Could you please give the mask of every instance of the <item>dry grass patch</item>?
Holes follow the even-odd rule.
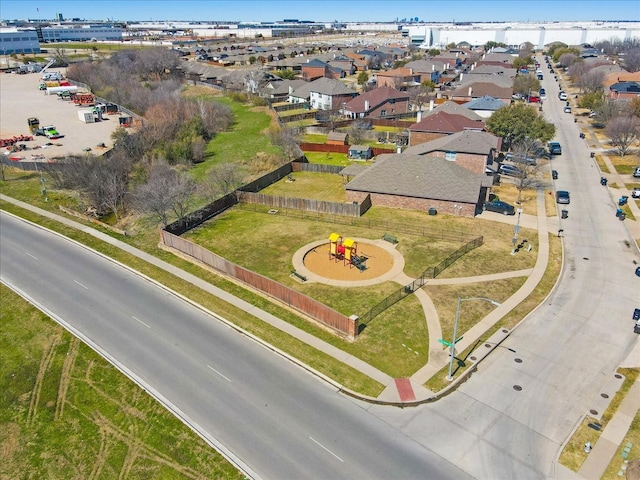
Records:
[[[290,175],[292,180],[286,177],[274,183],[259,192],[263,194],[293,198],[301,198],[333,202],[346,203],[346,195],[342,176],[328,173],[295,172]]]
[[[633,173],[634,168],[640,165],[640,158],[638,155],[634,154],[625,155],[624,157],[617,155],[612,152],[608,152],[608,157],[610,161],[613,165],[619,174],[629,174]]]

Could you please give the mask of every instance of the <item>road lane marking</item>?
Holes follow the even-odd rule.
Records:
[[[214,368],[209,365],[207,365],[207,367],[229,382],[231,382],[231,380],[227,377],[218,371]]]
[[[329,453],[340,461],[344,463],[344,460],[342,459],[330,450],[320,443],[313,438],[314,437],[309,436],[310,441],[311,440],[323,449]]]
[[[134,316],[132,316],[132,318],[140,323],[145,326],[145,327],[150,328],[150,326],[141,320]]]
[[[75,283],[88,290],[88,287],[75,280],[73,280]]]
[[[38,260],[38,258],[31,254],[27,252],[25,252],[25,254],[36,260]]]

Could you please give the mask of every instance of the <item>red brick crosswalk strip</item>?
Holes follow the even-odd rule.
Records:
[[[399,379],[395,379],[395,383],[400,397],[400,400],[404,402],[409,401],[415,401],[416,399],[411,383],[409,378],[401,378]]]

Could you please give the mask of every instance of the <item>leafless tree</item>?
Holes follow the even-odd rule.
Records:
[[[215,199],[223,196],[236,190],[243,183],[243,174],[239,165],[232,163],[222,163],[214,166],[208,173],[207,180],[203,185],[203,193],[207,198]]]
[[[640,46],[636,46],[628,49],[623,58],[623,62],[624,68],[630,72],[636,72],[640,71]]]
[[[570,67],[574,62],[578,60],[578,56],[572,53],[563,53],[559,58],[559,63],[566,67]]]
[[[592,69],[587,71],[576,79],[576,84],[580,87],[581,91],[588,93],[598,92],[596,91],[602,90],[605,76],[604,72],[599,70]]]
[[[624,156],[629,153],[638,139],[640,131],[640,120],[632,116],[622,115],[612,119],[607,125],[606,132],[610,139],[611,144],[613,145],[620,156]]]
[[[366,137],[366,132],[371,128],[371,121],[362,119],[360,119],[353,122],[352,123],[349,129],[349,140],[351,144],[360,144]]]
[[[417,111],[422,111],[422,107],[431,100],[431,96],[436,86],[430,81],[428,82],[423,82],[419,85],[408,88],[407,91],[411,105],[413,105]]]
[[[541,143],[537,140],[529,138],[524,138],[512,144],[512,152],[514,156],[514,165],[518,172],[516,179],[516,187],[518,191],[518,196],[517,203],[521,204],[522,194],[523,190],[540,189],[543,185],[540,173],[541,164],[538,158],[544,150]],[[536,161],[532,164],[530,160]]]
[[[177,219],[183,218],[189,211],[196,189],[195,183],[186,173],[180,173],[163,162],[152,165],[148,173],[147,181],[136,188],[133,193],[133,207],[140,212],[152,215],[165,226],[169,223],[172,212]]]
[[[298,129],[286,128],[270,129],[271,143],[277,146],[281,151],[284,157],[287,161],[291,161],[299,157],[302,153],[299,146],[300,138],[300,133]]]
[[[622,103],[612,99],[608,99],[599,106],[596,110],[596,117],[597,121],[603,124],[607,125],[613,119],[623,115],[626,113],[626,106]]]

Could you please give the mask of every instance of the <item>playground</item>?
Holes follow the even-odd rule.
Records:
[[[305,277],[308,281],[338,285],[343,281],[350,286],[359,286],[370,285],[387,281],[403,271],[404,265],[404,260],[401,254],[395,250],[391,244],[382,240],[343,238],[340,234],[332,233],[327,240],[318,241],[304,246],[295,253],[293,261],[296,271]]]

